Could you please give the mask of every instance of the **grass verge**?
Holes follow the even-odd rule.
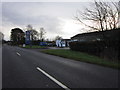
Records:
[[[109,67],[113,68],[120,69],[120,63],[116,62],[114,62],[102,59],[96,56],[91,55],[84,53],[70,50],[58,49],[60,50],[56,49],[58,50],[48,49],[50,50],[42,50],[43,53],[45,53],[58,56],[62,57],[76,60],[84,62],[96,64]]]

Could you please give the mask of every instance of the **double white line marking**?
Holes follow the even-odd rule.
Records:
[[[37,66],[37,70],[39,70],[41,72],[53,81],[61,87],[65,89],[66,90],[71,90],[69,88],[56,79],[54,78],[50,75],[38,67]]]

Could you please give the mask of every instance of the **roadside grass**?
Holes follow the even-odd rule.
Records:
[[[104,66],[113,68],[120,69],[120,62],[118,63],[119,62],[114,62],[106,60],[103,59],[96,56],[91,55],[84,53],[76,51],[68,50],[61,49],[57,50],[59,49],[55,50],[56,49],[52,50],[54,49],[50,49],[46,50],[42,50],[41,52],[49,54],[58,56],[62,57],[76,60],[89,63],[96,64]]]
[[[44,49],[48,47],[44,46],[39,46],[35,45],[29,46],[31,45],[27,45],[24,47],[22,48],[26,48],[37,49]]]

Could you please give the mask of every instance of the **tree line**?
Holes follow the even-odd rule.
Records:
[[[25,32],[28,31],[30,32],[30,36],[31,42],[36,42],[37,40],[37,43],[47,41],[49,41],[49,39],[46,39],[45,41],[45,36],[46,32],[44,28],[42,26],[39,31],[39,32],[34,28],[33,27],[33,26],[29,24],[30,25],[27,25],[25,30],[23,30],[19,28],[17,28],[11,29],[10,41],[12,42],[12,45],[20,45],[25,44],[25,39],[26,37]],[[58,39],[62,39],[62,37],[58,35],[58,37],[57,35],[53,41],[56,41]]]
[[[45,33],[46,33],[44,28],[40,28],[40,32],[39,32],[35,29],[31,26],[33,25],[31,25],[30,24],[26,26],[26,30],[21,30],[23,29],[17,28],[11,29],[10,41],[11,41],[13,45],[20,45],[25,44],[25,33],[26,31],[30,31],[30,37],[31,41],[35,41],[39,40],[40,41],[44,41],[45,36],[44,38]]]

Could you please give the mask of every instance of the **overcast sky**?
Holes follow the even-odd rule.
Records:
[[[4,38],[5,40],[9,40],[10,36],[10,33],[11,29],[16,28],[18,28],[17,27],[25,30],[26,26],[29,24],[31,24],[39,33],[40,28],[43,27],[47,33],[46,34],[46,38],[51,39],[56,38],[54,37],[58,35],[61,36],[66,39],[67,38],[69,38],[75,35],[76,34],[86,32],[83,28],[85,27],[74,20],[74,16],[76,15],[76,11],[79,10],[84,10],[84,8],[88,7],[92,7],[89,5],[92,5],[92,2],[2,2],[2,27],[1,25],[2,29],[1,31],[3,32],[5,36]]]

